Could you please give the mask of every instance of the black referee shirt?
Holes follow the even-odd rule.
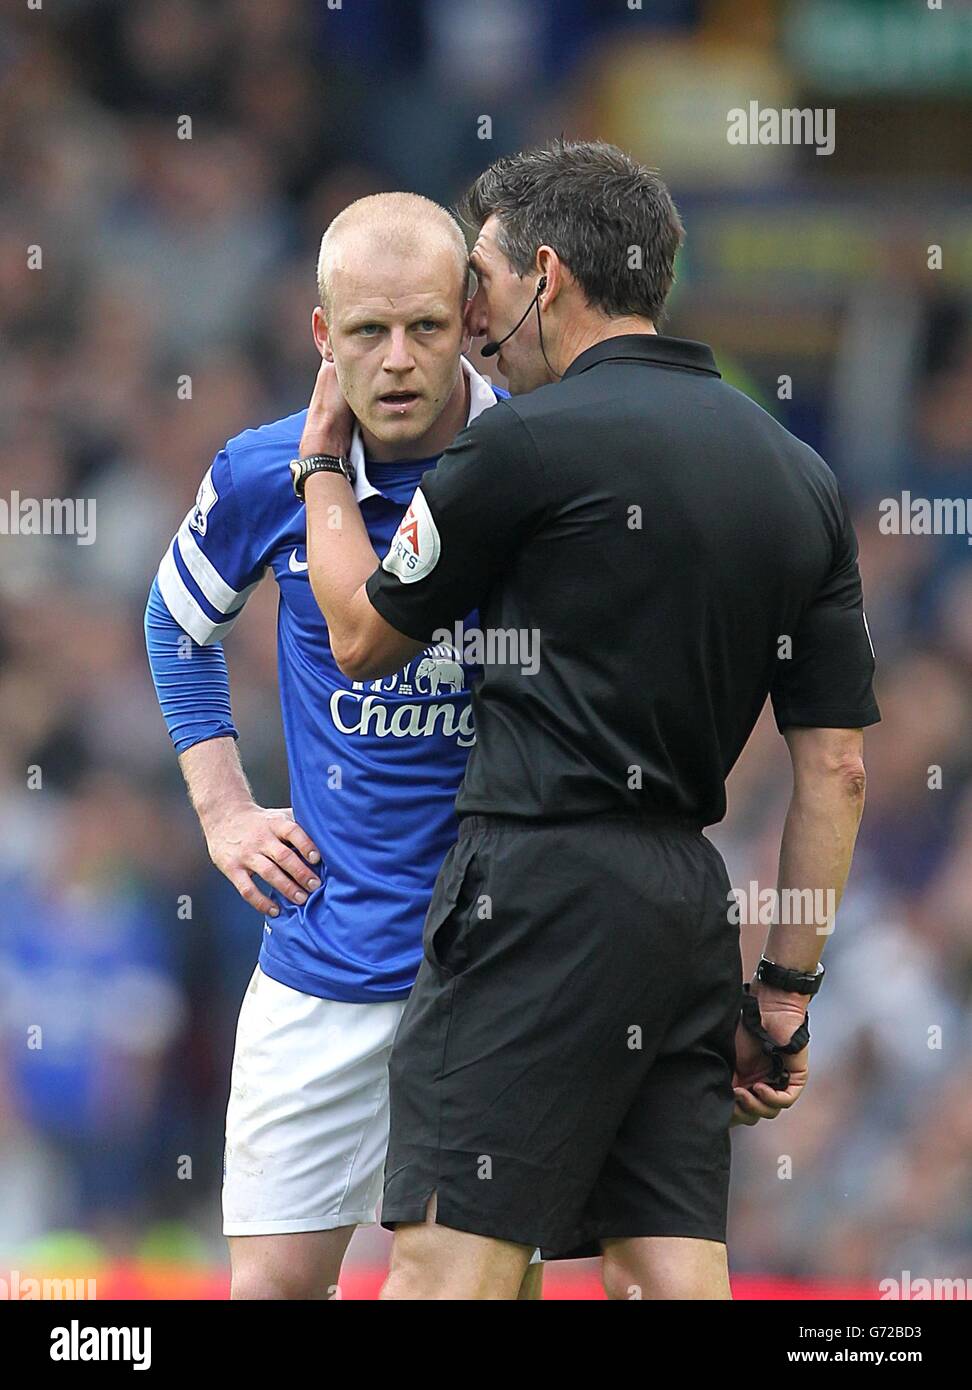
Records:
[[[456,440],[421,484],[387,555],[366,585],[372,605],[393,627],[419,641],[439,641],[477,607],[481,634],[463,627],[464,655],[484,655],[484,675],[472,693],[477,738],[457,800],[458,812],[557,819],[603,812],[679,815],[710,825],[725,815],[725,780],[770,695],[778,726],[863,727],[880,719],[872,690],[873,654],[863,612],[855,537],[834,476],[819,456],[745,396],[723,382],[707,345],[661,336],[628,334],[583,351],[559,382],[485,410]]]

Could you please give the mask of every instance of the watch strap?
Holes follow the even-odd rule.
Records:
[[[324,454],[316,454],[291,460],[290,469],[295,493],[300,501],[304,501],[304,490],[307,479],[316,472],[332,472],[340,474],[353,486],[355,477],[355,470],[349,459],[343,456]]]
[[[781,966],[762,957],[757,967],[756,978],[759,982],[786,992],[812,996],[817,994],[825,973],[825,967],[819,962],[815,973],[811,974]]]

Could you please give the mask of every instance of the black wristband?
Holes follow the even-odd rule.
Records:
[[[339,473],[353,486],[355,478],[355,469],[346,457],[326,454],[317,454],[291,460],[289,465],[295,494],[300,501],[304,502],[304,490],[307,478],[314,473],[325,471]]]
[[[762,957],[757,967],[756,978],[759,982],[786,992],[810,996],[816,995],[822,982],[825,972],[823,965],[819,963],[814,975],[781,966]]]

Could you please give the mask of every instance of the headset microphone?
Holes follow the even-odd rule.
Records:
[[[481,350],[481,357],[486,358],[494,356],[498,353],[505,342],[522,326],[535,304],[538,304],[539,297],[546,287],[547,277],[543,274],[538,281],[536,292],[530,303],[518,322],[504,337],[499,340],[487,342]]]

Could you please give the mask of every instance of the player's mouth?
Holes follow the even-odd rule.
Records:
[[[378,403],[387,413],[401,415],[407,414],[417,405],[421,398],[420,393],[405,391],[384,393],[378,399]]]

